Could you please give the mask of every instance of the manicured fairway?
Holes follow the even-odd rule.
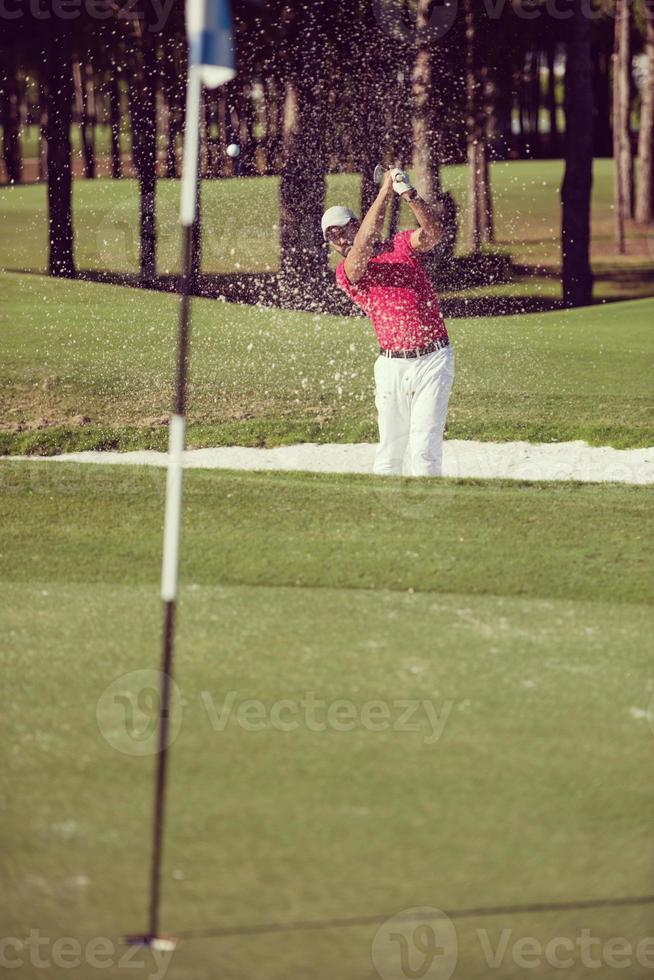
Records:
[[[277,270],[279,259],[279,180],[276,176],[203,182],[203,224],[202,267],[209,273]],[[517,264],[558,270],[560,263],[560,189],[563,173],[562,160],[498,162],[491,167],[498,249],[509,252]],[[136,181],[100,179],[92,181],[77,180],[74,185],[74,218],[76,261],[80,269],[138,273],[138,187]],[[595,160],[592,223],[592,263],[599,276],[594,295],[599,298],[629,298],[653,294],[654,244],[645,227],[628,224],[629,254],[620,258],[615,249],[613,223],[613,181],[611,160]],[[13,188],[0,188],[0,214],[3,232],[0,242],[0,268],[46,272],[47,260],[46,190],[44,184]],[[178,267],[180,251],[178,224],[179,182],[159,179],[157,193],[158,272],[174,272]],[[560,298],[560,284],[554,277],[517,275],[509,285],[485,288],[484,293]],[[444,167],[443,185],[454,194],[460,213],[459,252],[466,252],[467,167]],[[359,212],[359,174],[332,174],[328,176],[326,204],[343,203]],[[409,214],[403,211],[401,224],[409,226]]]
[[[422,905],[454,909],[622,898],[651,892],[651,758],[652,512],[646,490],[618,486],[540,485],[192,471],[188,473],[176,681],[184,703],[181,729],[174,745],[163,914],[166,931],[204,934],[180,944],[166,975],[174,980],[375,978],[370,950],[379,923],[239,936],[238,927],[303,920],[361,919]],[[130,671],[157,668],[161,611],[158,584],[164,473],[154,470],[3,461],[0,465],[3,587],[2,659],[8,682],[3,724],[3,917],[11,934],[111,938],[144,926],[153,758],[117,751],[96,717],[97,702],[112,680]],[[489,976],[478,930],[496,947],[503,927],[519,938],[577,937],[584,928],[603,939],[621,936],[634,943],[653,933],[651,905],[455,919],[461,980]],[[366,704],[386,703],[393,725],[403,700],[422,702],[413,730],[363,723]],[[298,727],[286,732],[272,721],[274,704],[301,705],[310,693],[324,705],[313,728],[300,707]],[[355,725],[340,731],[337,714],[320,728],[329,705],[344,700],[355,707]],[[263,704],[265,727],[249,731],[237,709],[250,698]],[[525,975],[508,952],[494,976],[513,979]],[[566,977],[589,976],[577,953]],[[89,977],[89,970],[49,970],[48,976]],[[147,729],[155,705],[147,700],[138,706]],[[219,722],[225,698],[235,706],[229,721]],[[636,962],[621,974],[634,980],[645,973]],[[606,978],[616,971],[605,963],[591,975]],[[101,973],[117,980],[127,972],[116,967]],[[221,938],[205,935],[219,928],[238,932]],[[27,963],[20,977],[43,975]],[[531,975],[552,976],[546,964]]]
[[[179,300],[175,296],[105,285],[4,274],[0,328],[0,417],[0,447],[6,452],[53,452],[76,448],[166,448],[166,427],[156,424],[170,409]],[[580,438],[595,444],[621,447],[654,445],[652,370],[654,366],[653,299],[576,310],[492,319],[452,320],[449,325],[457,356],[457,373],[448,422],[448,437],[493,440],[563,441]],[[189,416],[191,445],[271,445],[306,441],[371,442],[376,439],[372,371],[376,351],[370,324],[363,318],[321,316],[198,300],[194,302]]]

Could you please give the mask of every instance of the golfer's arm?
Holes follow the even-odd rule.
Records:
[[[375,244],[382,232],[387,205],[390,195],[388,190],[382,189],[365,216],[354,239],[352,246],[345,260],[345,272],[350,282],[354,283],[365,275],[368,262],[372,256]]]
[[[429,251],[440,241],[442,234],[441,224],[437,213],[434,207],[428,204],[419,197],[406,201],[418,220],[419,227],[413,233],[411,237],[411,245],[413,249],[423,252]]]

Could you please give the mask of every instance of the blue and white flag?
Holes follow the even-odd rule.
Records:
[[[189,63],[199,69],[202,82],[209,88],[214,88],[230,81],[235,75],[235,61],[230,0],[186,0],[186,18],[189,47]]]

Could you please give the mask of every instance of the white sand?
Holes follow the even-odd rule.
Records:
[[[456,477],[503,478],[526,480],[565,480],[654,484],[654,448],[621,450],[605,447],[592,447],[581,441],[547,444],[532,444],[525,442],[495,443],[453,440],[445,442],[444,457],[444,476]],[[250,470],[293,470],[314,472],[371,473],[375,448],[373,444],[302,444],[271,449],[231,447],[190,450],[185,455],[185,467],[192,468]],[[49,457],[19,457],[47,461],[166,466],[166,454],[152,451],[126,452],[103,452],[89,451]]]

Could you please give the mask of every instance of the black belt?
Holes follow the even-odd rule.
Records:
[[[380,348],[380,355],[389,358],[416,358],[424,356],[437,350],[449,347],[449,339],[447,339],[437,340],[422,348],[407,349],[399,350],[387,350]]]

